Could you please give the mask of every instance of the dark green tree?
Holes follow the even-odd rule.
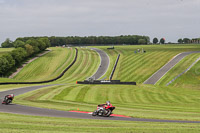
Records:
[[[14,49],[11,53],[12,56],[16,63],[16,64],[20,64],[27,56],[27,53],[24,48],[19,47],[19,48]]]
[[[27,51],[27,56],[29,56],[33,55],[34,51],[33,47],[31,45],[27,44],[25,46],[26,53]]]
[[[183,41],[183,43],[190,43],[190,39],[188,38],[184,38]]]
[[[165,39],[163,38],[161,38],[160,41],[161,44],[164,44],[165,43]]]
[[[33,47],[34,53],[38,53],[40,51],[39,46],[39,42],[36,40],[32,38],[28,40],[27,39],[26,44],[32,45],[31,46]]]
[[[153,43],[156,44],[158,43],[158,39],[156,37],[153,39]]]
[[[25,43],[24,42],[20,40],[16,40],[14,43],[14,47],[16,48],[20,47],[25,48]]]
[[[7,67],[9,63],[7,59],[4,57],[0,57],[0,75],[3,76],[8,69],[8,67]]]
[[[15,61],[11,55],[12,54],[8,53],[2,56],[2,57],[6,58],[6,59],[8,62],[7,66],[7,70],[12,69],[10,68],[14,67],[15,63]]]
[[[1,44],[2,48],[7,48],[14,47],[13,42],[8,38]]]
[[[183,43],[183,39],[179,38],[181,39],[178,39],[178,43],[182,44]]]
[[[138,42],[138,44],[146,44],[147,43],[145,39],[139,39]]]

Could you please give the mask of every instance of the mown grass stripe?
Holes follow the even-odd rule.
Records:
[[[64,97],[67,96],[72,89],[78,87],[76,86],[71,86],[69,87],[68,87],[63,90],[58,94],[53,97],[53,99],[58,100],[64,100]]]
[[[90,88],[86,86],[84,88],[84,85],[82,89],[81,87],[81,89],[76,97],[76,101],[80,102],[84,102],[85,96],[87,92],[88,92]]]

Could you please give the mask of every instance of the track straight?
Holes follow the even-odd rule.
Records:
[[[92,50],[94,50],[99,54],[101,61],[101,62],[98,69],[94,75],[91,77],[95,77],[93,78],[98,79],[103,76],[106,72],[108,68],[110,63],[108,55],[103,51],[99,49],[95,48],[92,48]]]
[[[181,53],[177,55],[165,65],[155,73],[148,79],[143,83],[145,84],[153,84],[153,85],[157,83],[167,72],[171,69],[186,56],[193,53],[200,53],[200,51],[190,51],[192,52],[187,52]]]

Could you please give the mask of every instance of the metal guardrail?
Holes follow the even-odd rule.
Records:
[[[119,54],[116,61],[111,74],[109,80],[112,80],[113,76],[117,66],[120,56],[120,54]]]

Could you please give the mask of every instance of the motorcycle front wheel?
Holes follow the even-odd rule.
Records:
[[[96,116],[97,115],[97,111],[94,111],[92,114],[92,116]]]

